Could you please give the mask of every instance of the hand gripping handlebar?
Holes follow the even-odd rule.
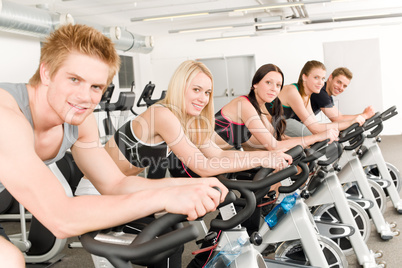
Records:
[[[363,127],[365,131],[374,127],[376,127],[366,136],[369,138],[373,138],[379,135],[383,129],[383,125],[382,122],[389,119],[399,113],[396,110],[396,106],[392,106],[382,113],[377,113],[372,117],[370,119],[366,120],[365,124],[361,127]]]
[[[245,204],[244,208],[240,210],[237,214],[228,220],[214,219],[210,222],[211,227],[219,229],[224,230],[230,229],[240,224],[250,217],[253,213],[256,207],[256,198],[254,193],[260,189],[269,189],[270,186],[287,178],[297,173],[297,167],[292,165],[282,170],[277,172],[278,173],[269,174],[271,169],[262,168],[257,173],[259,177],[264,177],[260,180],[256,181],[244,180],[230,180],[223,176],[218,176],[218,179],[228,188],[234,190],[238,190],[242,196],[245,200]],[[262,174],[266,174],[265,178]]]
[[[139,265],[150,265],[165,259],[176,251],[178,247],[190,241],[195,240],[198,236],[198,230],[194,225],[190,225],[176,229],[165,234],[160,235],[165,231],[171,227],[176,227],[178,223],[186,221],[186,215],[167,213],[148,224],[138,235],[128,234],[124,234],[122,226],[87,233],[80,236],[80,240],[84,248],[90,253],[107,258],[116,268],[124,268],[133,267],[129,262]],[[224,201],[218,206],[223,206],[234,201],[237,196],[230,190]],[[127,240],[121,239],[128,236]],[[219,191],[216,187],[212,187]]]
[[[380,134],[383,129],[382,118],[381,113],[378,112],[370,118],[366,120],[362,127],[364,131],[367,131],[373,128],[375,128],[369,132],[371,133],[366,135],[368,138],[372,138],[377,136]]]
[[[227,188],[240,191],[242,198],[238,199],[243,207],[235,216],[227,220],[215,219],[211,221],[211,227],[219,229],[230,229],[240,224],[250,217],[256,208],[256,196],[259,198],[265,195],[271,186],[283,180],[296,174],[297,172],[297,168],[294,164],[299,161],[304,154],[302,146],[297,146],[284,153],[291,155],[293,159],[293,164],[290,166],[276,173],[272,173],[273,169],[267,168],[261,168],[255,175],[252,181],[248,180],[230,180],[223,176],[218,176],[218,178]],[[287,190],[286,186],[283,190]]]

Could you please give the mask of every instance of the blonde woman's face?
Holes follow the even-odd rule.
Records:
[[[188,83],[185,92],[185,99],[186,111],[188,115],[193,116],[198,116],[209,102],[212,90],[212,82],[210,78],[204,73],[200,72],[193,79],[193,80]]]
[[[320,68],[313,68],[307,76],[303,74],[303,81],[305,85],[306,94],[319,93],[325,82],[326,71]]]

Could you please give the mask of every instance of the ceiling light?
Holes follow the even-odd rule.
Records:
[[[292,7],[301,6],[305,4],[303,3],[288,3],[290,4],[276,5],[267,5],[263,6],[251,7],[243,8],[234,10],[234,12],[238,12],[251,11],[260,10],[271,9],[287,7]]]
[[[232,26],[218,26],[216,27],[202,28],[198,28],[174,30],[170,30],[167,32],[171,34],[174,33],[186,33],[197,32],[213,30],[221,30],[230,29],[234,27]]]
[[[210,14],[208,12],[204,12],[202,13],[186,14],[182,14],[172,15],[160,17],[155,17],[145,18],[141,20],[143,21],[151,21],[167,19],[183,18],[187,17],[202,16]],[[132,19],[131,21],[133,21]]]
[[[242,24],[224,25],[216,26],[206,27],[190,28],[178,29],[172,30],[170,30],[167,32],[171,34],[176,33],[186,33],[197,32],[206,31],[221,30],[237,28],[241,27],[245,27],[254,26],[254,23],[246,23]]]
[[[142,21],[152,21],[157,20],[170,19],[188,17],[198,16],[211,14],[224,13],[237,12],[250,11],[259,10],[272,9],[286,7],[292,7],[313,4],[331,2],[331,0],[313,0],[304,2],[301,1],[282,4],[265,5],[261,6],[262,5],[244,7],[236,9],[229,9],[207,10],[201,11],[193,13],[167,14],[166,16],[162,16],[152,17],[154,16],[146,17],[138,17],[129,19],[131,22]]]
[[[257,35],[251,34],[247,34],[249,35],[242,35],[232,36],[220,37],[210,38],[196,39],[197,42],[213,41],[224,40],[240,39],[245,38],[255,37]]]
[[[281,25],[269,25],[265,26],[266,25],[262,26],[255,26],[256,31],[263,31],[276,30],[283,29],[283,26]]]
[[[272,25],[279,24],[285,24],[301,22],[308,22],[311,20],[308,18],[304,18],[302,19],[296,19],[282,20],[267,22],[256,23],[255,26],[259,27],[260,26]]]
[[[373,14],[359,15],[341,16],[330,18],[316,19],[312,19],[310,20],[310,24],[317,24],[326,23],[339,22],[354,21],[363,20],[376,19],[380,19],[395,18],[402,17],[402,13],[386,13],[384,14]]]
[[[389,13],[385,13],[387,14],[370,14],[362,15],[346,16],[334,17],[333,20],[336,21],[343,21],[356,20],[375,19],[389,18],[396,17],[401,17],[402,15],[402,13],[393,13],[395,14]]]

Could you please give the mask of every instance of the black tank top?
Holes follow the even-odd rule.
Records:
[[[132,121],[128,121],[115,133],[114,138],[117,145],[119,149],[128,161],[133,165],[137,167],[142,168],[149,167],[147,177],[150,178],[164,178],[167,166],[168,146],[164,141],[157,144],[148,144],[143,142],[136,137],[132,129]]]
[[[215,132],[226,142],[230,145],[237,149],[241,149],[241,144],[249,140],[252,135],[251,133],[244,123],[237,123],[230,120],[225,117],[222,113],[222,109],[215,114]],[[240,96],[245,98],[249,100],[247,96]]]

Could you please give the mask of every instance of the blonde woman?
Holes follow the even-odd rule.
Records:
[[[265,151],[251,152],[225,151],[221,149],[211,140],[214,124],[214,111],[212,98],[213,94],[213,80],[211,72],[203,63],[189,60],[182,63],[175,71],[170,81],[165,99],[151,106],[143,113],[123,125],[107,143],[105,148],[122,172],[127,175],[136,175],[148,168],[147,178],[164,178],[168,165],[172,176],[178,171],[184,177],[203,177],[244,170],[260,166],[278,169],[286,167],[292,160],[290,156],[280,152],[269,152]],[[164,261],[154,267],[181,267],[181,252],[177,252],[168,262]],[[175,155],[175,160],[181,160],[168,163],[168,154]]]
[[[151,106],[143,113],[121,127],[105,146],[106,149],[120,168],[125,174],[136,175],[148,167],[147,178],[161,178],[165,176],[166,169],[169,165],[169,170],[174,177],[198,177],[211,176],[229,172],[244,170],[260,166],[281,169],[288,165],[287,161],[291,162],[291,158],[287,155],[282,153],[260,152],[242,152],[221,150],[211,139],[214,125],[213,88],[213,77],[208,68],[202,63],[190,60],[182,63],[175,71],[170,81],[165,99]],[[169,267],[181,267],[180,252],[171,257]]]
[[[212,98],[213,94],[213,80],[211,72],[203,63],[190,60],[184,62],[177,68],[170,81],[165,99],[151,106],[143,113],[121,127],[106,145],[106,149],[124,173],[133,175],[141,172],[144,168],[148,167],[148,177],[158,178],[163,177],[167,164],[167,157],[171,152],[181,160],[182,165],[174,166],[170,165],[171,170],[186,166],[201,177],[239,171],[261,166],[280,169],[286,166],[291,159],[288,155],[278,152],[242,152],[221,150],[211,139],[214,125],[214,110]]]

